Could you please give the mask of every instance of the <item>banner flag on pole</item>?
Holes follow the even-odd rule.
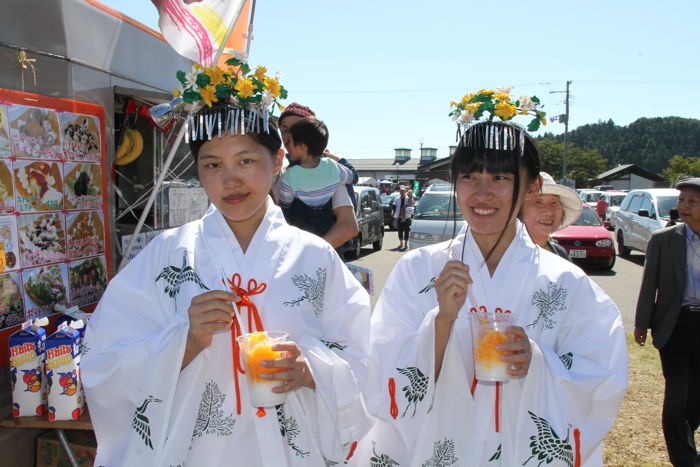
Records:
[[[175,51],[181,55],[206,66],[210,66],[229,29],[234,22],[233,31],[224,47],[224,56],[229,51],[244,51],[246,42],[245,32],[247,31],[249,0],[151,0],[159,12],[159,26],[162,34]],[[222,61],[227,60],[222,56]]]

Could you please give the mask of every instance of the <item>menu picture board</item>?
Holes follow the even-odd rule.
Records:
[[[53,314],[55,304],[87,306],[97,303],[106,288],[110,267],[108,214],[104,108],[98,105],[9,90],[0,89],[0,344],[16,329],[8,329],[26,320]],[[0,352],[0,364],[5,359]]]

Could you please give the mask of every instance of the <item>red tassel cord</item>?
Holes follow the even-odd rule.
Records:
[[[250,300],[250,296],[263,293],[267,287],[265,283],[258,284],[256,280],[252,279],[248,280],[248,286],[247,290],[240,287],[241,279],[240,274],[236,273],[230,279],[226,279],[230,291],[236,294],[241,299],[237,304],[239,310],[246,306],[248,313],[248,329],[252,331],[264,331],[264,329],[257,308],[254,303]],[[241,403],[239,379],[239,374],[245,374],[240,357],[240,348],[236,337],[242,336],[242,323],[238,323],[238,318],[234,315],[231,329],[233,370],[236,398],[236,413],[241,415]],[[261,415],[260,408],[256,414],[260,417],[265,415],[264,408]]]
[[[346,462],[350,460],[353,456],[358,444],[358,442],[356,441],[354,441],[351,446],[349,453],[345,460]]]
[[[577,427],[574,431],[575,456],[575,460],[574,467],[580,467],[581,463],[581,454],[580,431]]]
[[[495,432],[499,433],[500,429],[500,389],[501,383],[496,381],[495,408]]]
[[[470,391],[473,398],[474,394],[477,384],[478,381],[476,377],[474,375],[472,383],[470,390]]]
[[[397,418],[399,410],[396,401],[395,393],[396,391],[396,387],[394,378],[389,378],[388,384],[388,388],[390,397],[390,414],[394,420]]]

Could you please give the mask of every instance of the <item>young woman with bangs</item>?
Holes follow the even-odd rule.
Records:
[[[451,179],[466,225],[453,240],[409,252],[395,265],[373,313],[370,340],[370,374],[365,394],[370,412],[379,419],[361,444],[360,458],[376,465],[490,465],[536,465],[544,460],[555,465],[602,465],[601,442],[614,421],[626,387],[626,344],[619,312],[614,303],[578,267],[535,245],[517,216],[523,202],[538,195],[541,189],[539,156],[533,140],[522,128],[507,122],[475,123],[463,135],[451,161]],[[495,382],[476,378],[470,315],[486,312],[490,315],[509,314],[514,318],[495,357],[506,363],[509,380]]]

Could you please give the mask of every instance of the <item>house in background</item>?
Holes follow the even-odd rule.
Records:
[[[592,181],[592,185],[609,185],[618,190],[628,190],[652,188],[668,188],[668,181],[659,175],[645,169],[634,164],[624,164],[600,174],[596,179]]]

